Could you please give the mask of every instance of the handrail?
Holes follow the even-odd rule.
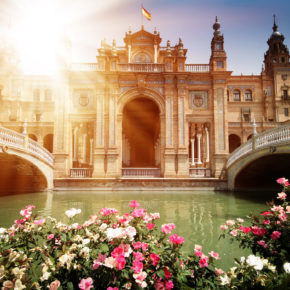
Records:
[[[234,162],[243,156],[254,150],[259,149],[270,146],[290,141],[290,124],[285,124],[269,130],[267,130],[254,137],[239,147],[233,152],[230,154],[227,163],[227,167],[231,166]]]
[[[27,152],[29,154],[34,156],[47,163],[52,167],[53,167],[54,163],[54,159],[52,154],[38,143],[32,139],[28,138],[28,136],[9,129],[2,127],[0,127],[0,145],[5,146],[13,148]]]

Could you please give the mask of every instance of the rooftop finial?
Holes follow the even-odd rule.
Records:
[[[276,15],[275,14],[273,15],[274,19],[273,30],[275,32],[277,32],[278,25],[277,27],[276,22]]]
[[[219,35],[220,33],[220,29],[219,31],[220,27],[220,23],[218,21],[218,17],[216,16],[215,22],[213,26],[214,31],[214,35]]]

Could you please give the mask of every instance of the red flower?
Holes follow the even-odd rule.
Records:
[[[277,240],[280,236],[281,234],[282,233],[278,231],[274,231],[274,233],[273,231],[271,235],[270,235],[273,240]]]
[[[169,269],[165,268],[163,269],[165,276],[166,279],[170,279],[172,275],[168,270]]]

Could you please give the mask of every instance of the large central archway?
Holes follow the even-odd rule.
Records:
[[[123,110],[122,133],[122,152],[122,162],[124,167],[159,167],[160,163],[160,113],[157,104],[153,101],[147,98],[139,97],[128,102],[125,106]]]

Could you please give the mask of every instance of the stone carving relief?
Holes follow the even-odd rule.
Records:
[[[194,109],[197,108],[207,108],[208,104],[208,96],[207,91],[191,91],[190,90],[189,95],[190,108]]]

